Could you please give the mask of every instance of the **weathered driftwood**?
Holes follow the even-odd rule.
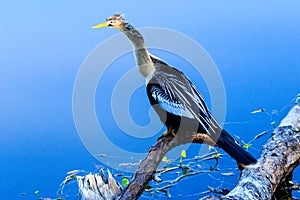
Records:
[[[274,131],[271,137],[263,148],[261,156],[258,166],[252,169],[247,169],[243,170],[241,178],[237,185],[226,197],[228,199],[279,199],[284,198],[285,194],[289,196],[291,191],[285,191],[285,187],[278,187],[282,186],[290,180],[291,180],[293,171],[300,163],[300,134],[299,130],[300,126],[300,106],[296,105],[290,111],[280,124]]]
[[[287,199],[291,198],[291,190],[287,188],[292,177],[293,170],[300,164],[300,106],[296,104],[290,111],[287,116],[283,119],[278,127],[273,131],[272,135],[268,141],[264,146],[258,164],[252,168],[247,168],[242,171],[242,174],[235,188],[228,194],[222,197],[207,197],[202,199],[232,199],[255,200],[260,199],[264,200],[275,199]]]
[[[102,170],[101,170],[99,174],[90,174],[83,176],[77,176],[77,182],[79,189],[79,195],[81,200],[104,200],[115,199],[120,195],[122,188],[120,185],[114,178],[111,174],[109,170],[107,170],[108,176],[107,174],[107,178]]]
[[[292,177],[293,170],[300,162],[300,106],[296,105],[290,111],[287,116],[283,119],[281,123],[274,131],[271,137],[263,148],[262,153],[257,165],[244,169],[239,181],[234,189],[230,193],[221,197],[215,196],[206,197],[202,199],[243,199],[247,200],[266,199],[283,199],[291,195],[291,190],[285,188]],[[182,135],[177,135],[177,137],[168,136],[160,138],[150,149],[146,157],[139,165],[137,170],[129,184],[118,196],[118,199],[126,200],[131,199],[137,199],[142,193],[145,187],[152,178],[161,160],[166,153],[173,148],[179,145],[191,142],[200,143],[210,143],[204,134],[197,134],[192,136]],[[81,195],[89,194],[86,190],[94,190],[93,195],[102,190],[98,188],[87,187],[88,183],[79,185],[80,190],[85,191],[84,194],[81,191]],[[116,195],[115,196],[105,199],[115,199]],[[98,199],[85,197],[84,199]],[[84,186],[84,190],[80,188]]]

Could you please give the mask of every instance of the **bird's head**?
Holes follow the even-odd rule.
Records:
[[[124,29],[123,28],[123,24],[124,26],[125,21],[124,17],[120,14],[116,14],[112,16],[106,19],[107,20],[103,23],[98,24],[92,27],[92,28],[96,28],[111,27],[116,28],[120,30]]]

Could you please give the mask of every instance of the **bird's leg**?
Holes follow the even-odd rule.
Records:
[[[162,133],[162,137],[168,136],[170,133],[169,129],[166,130],[166,131]]]
[[[174,138],[176,135],[176,134],[174,130],[173,128],[172,130],[172,125],[170,128],[169,126],[166,132],[165,132],[167,137],[167,135],[172,135]]]
[[[162,133],[162,135],[158,137],[158,140],[163,137],[165,137],[171,135],[174,137],[176,136],[176,134],[173,130],[172,127],[168,127],[166,131]]]

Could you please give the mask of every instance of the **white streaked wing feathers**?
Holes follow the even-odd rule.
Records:
[[[160,88],[154,87],[151,89],[152,93],[152,97],[157,100],[158,100],[160,106],[165,110],[173,114],[180,116],[188,117],[189,118],[193,118],[193,116],[190,112],[186,112],[186,111],[181,104],[169,98],[170,95],[166,95],[168,94]]]
[[[176,74],[171,73],[167,73],[163,71],[159,71],[158,73],[155,73],[154,77],[158,82],[161,88],[155,88],[152,92],[152,96],[157,99],[161,107],[167,111],[176,115],[183,116],[190,118],[195,118],[206,130],[206,126],[211,124],[210,114],[205,105],[203,99],[201,95],[196,88],[183,74],[175,73]],[[153,96],[155,92],[155,97]]]

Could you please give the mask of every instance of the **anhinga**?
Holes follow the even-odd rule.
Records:
[[[106,19],[106,22],[93,26],[93,28],[111,27],[116,28],[123,32],[133,44],[136,61],[140,72],[146,78],[147,90],[147,94],[151,104],[159,116],[161,120],[167,127],[167,133],[177,134],[177,132],[189,134],[196,133],[206,133],[214,141],[216,146],[220,147],[239,163],[245,165],[253,164],[257,162],[255,158],[250,155],[247,151],[238,145],[232,136],[219,125],[207,108],[203,99],[200,93],[192,82],[180,71],[170,66],[165,62],[154,56],[149,53],[144,42],[143,36],[119,14],[117,14]]]

